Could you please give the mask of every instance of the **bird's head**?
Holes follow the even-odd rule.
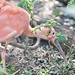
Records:
[[[57,45],[58,45],[56,41],[57,41],[56,36],[56,32],[54,28],[52,27],[47,27],[43,26],[45,27],[36,27],[32,30],[34,30],[33,33],[34,31],[33,35],[34,33],[34,37],[36,37],[46,40],[48,40],[53,44],[58,47]]]
[[[54,44],[56,37],[56,32],[53,27],[47,29],[47,34],[46,35],[49,40],[50,41],[52,41],[50,42]]]
[[[59,49],[59,51],[62,49],[57,39],[56,38],[56,32],[54,28],[52,27],[42,27],[41,30],[40,29],[37,33],[38,35],[37,36],[43,39],[48,40],[53,44]]]
[[[52,27],[47,27],[43,26],[45,27],[39,27],[41,28],[38,27],[33,30],[36,32],[35,36],[40,38],[43,39],[48,40],[53,43],[54,43],[54,42],[56,38],[56,32],[54,28]],[[37,29],[38,28],[40,29]]]

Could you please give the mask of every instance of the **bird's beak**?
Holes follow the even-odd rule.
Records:
[[[57,39],[56,38],[53,44],[56,46],[60,53],[63,57],[66,64],[67,64],[67,60],[65,56],[65,54],[62,49]]]
[[[53,44],[57,47],[57,48],[60,52],[61,54],[62,52],[61,53],[62,49],[57,39],[56,38]]]

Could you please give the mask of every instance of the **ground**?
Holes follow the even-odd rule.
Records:
[[[50,46],[52,47],[51,49],[47,41],[43,40],[42,40],[40,44],[37,48],[32,50],[28,48],[28,45],[34,44],[35,41],[32,41],[36,39],[29,38],[25,36],[20,37],[24,39],[19,39],[19,42],[26,45],[26,49],[25,50],[20,48],[14,47],[9,45],[7,49],[6,62],[10,64],[11,65],[16,66],[16,69],[21,69],[21,70],[25,69],[29,70],[33,72],[33,75],[36,75],[36,71],[37,72],[41,69],[39,68],[43,68],[47,69],[48,72],[50,69],[51,63],[53,62],[50,62],[52,58],[55,59],[51,56],[53,55],[51,55],[48,53],[52,51],[49,50],[53,49],[58,53],[54,55],[55,58],[56,55],[60,55],[57,49],[52,45]],[[56,28],[55,26],[56,30],[57,31],[61,32],[60,31],[66,35],[68,36],[69,40],[64,43],[66,44],[60,43],[65,53],[66,52],[71,49],[68,48],[68,46],[71,47],[73,45],[75,45],[75,21],[72,19],[67,18],[63,18],[63,19],[59,16],[56,17],[52,15],[53,11],[54,10],[56,6],[64,6],[64,4],[55,0],[54,1],[54,2],[51,0],[38,0],[34,7],[34,16],[35,20],[37,23],[38,24],[44,23],[49,19],[54,18],[59,22],[62,24],[62,28],[58,27],[60,28]],[[17,5],[18,4],[20,0],[7,0],[9,1],[15,5]],[[16,41],[15,39],[14,41]],[[74,47],[73,49],[75,49]],[[56,58],[58,58],[57,56]]]

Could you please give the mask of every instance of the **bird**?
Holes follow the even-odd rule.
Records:
[[[18,37],[22,35],[25,35],[29,37],[33,37],[40,38],[46,40],[50,40],[50,42],[51,42],[56,46],[60,53],[60,55],[61,53],[64,59],[65,63],[67,63],[67,60],[63,51],[60,45],[56,39],[56,32],[54,28],[53,27],[49,28],[44,26],[40,27],[40,29],[37,29],[36,33],[35,30],[36,27],[32,28],[30,25],[30,14],[24,9],[14,5],[9,2],[5,0],[0,0],[0,43],[5,42],[5,46],[1,53],[1,56],[3,65],[3,69],[6,71],[5,59],[6,51],[7,47],[11,40],[13,40],[13,39]]]

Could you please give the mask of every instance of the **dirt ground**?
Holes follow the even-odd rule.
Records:
[[[34,39],[26,37],[27,36],[25,36],[20,37],[24,39],[20,40],[22,39],[19,39],[19,42],[26,45],[26,49],[24,49],[26,50],[15,47],[9,45],[7,49],[7,53],[6,58],[7,64],[8,62],[11,66],[12,65],[16,66],[17,69],[25,69],[23,68],[30,70],[35,74],[33,75],[37,75],[35,73],[39,71],[39,67],[44,68],[45,68],[49,71],[50,64],[46,63],[49,59],[48,52],[49,54],[50,48],[48,42],[44,40],[41,40],[41,42],[39,46],[35,49],[34,50],[30,50],[28,47],[28,45],[30,45],[34,44],[35,41],[33,41],[37,39],[34,38]],[[52,18],[53,17],[60,23],[62,24],[62,28],[56,28],[55,26],[56,30],[57,31],[61,32],[60,31],[65,34],[69,37],[69,40],[66,42],[65,42],[68,46],[72,47],[70,46],[75,45],[75,21],[72,19],[67,18],[63,18],[63,19],[60,17],[59,16],[55,17],[51,14],[53,14],[53,10],[54,10],[56,6],[64,6],[64,4],[55,0],[51,1],[53,0],[38,0],[34,7],[34,13],[35,21],[36,21],[38,25],[42,23],[45,23],[47,20]],[[17,5],[18,4],[20,0],[7,0],[9,1],[15,5]],[[64,44],[60,43],[65,53],[66,52],[69,50]],[[52,48],[58,52],[58,51],[52,44]],[[12,41],[16,41],[15,39]]]

